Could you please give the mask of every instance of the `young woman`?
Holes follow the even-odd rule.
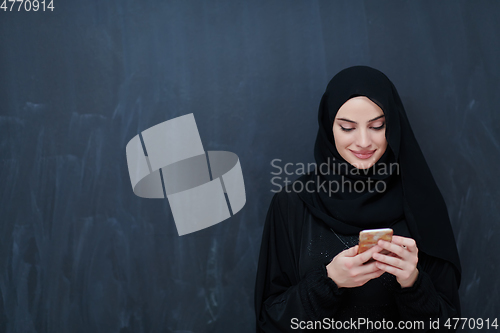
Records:
[[[415,138],[399,96],[392,82],[380,71],[364,66],[354,66],[339,72],[329,83],[319,106],[319,128],[314,150],[317,169],[301,177],[272,197],[264,228],[255,289],[255,303],[258,332],[312,331],[322,329],[353,332],[390,331],[398,328],[407,331],[449,330],[443,327],[447,319],[460,317],[460,304],[458,295],[461,273],[459,258],[445,203]],[[381,241],[369,251],[358,254],[358,235],[361,230],[387,227],[394,229],[392,242]],[[390,254],[380,254],[381,250],[387,250]]]

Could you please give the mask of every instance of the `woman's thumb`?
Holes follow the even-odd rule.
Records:
[[[358,247],[360,247],[357,245],[355,246],[350,248],[346,250],[345,251],[345,256],[349,257],[353,257],[357,255],[358,251]]]

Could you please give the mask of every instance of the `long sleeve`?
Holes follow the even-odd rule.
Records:
[[[327,275],[325,266],[320,264],[308,272],[304,278],[300,279],[296,262],[299,250],[294,237],[298,231],[297,225],[292,225],[294,221],[286,216],[286,200],[276,193],[271,202],[266,219],[263,234],[256,281],[255,298],[255,304],[257,324],[257,332],[282,332],[293,331],[293,319],[302,321],[307,320],[321,320],[334,314],[341,301],[342,291]]]
[[[355,245],[358,236],[352,235],[342,235],[334,233],[324,224],[316,220],[290,195],[279,193],[273,197],[266,217],[258,266],[255,293],[255,303],[257,332],[296,332],[298,327],[293,327],[293,322],[316,321],[332,318],[338,321],[365,318],[374,321],[388,320],[397,325],[397,321],[422,321],[425,326],[425,331],[429,331],[429,322],[439,319],[441,329],[448,318],[455,318],[460,316],[457,275],[451,263],[420,252],[418,265],[419,273],[418,279],[411,288],[401,288],[397,282],[395,277],[387,273],[357,288],[339,288],[327,275],[325,266],[341,249]],[[406,225],[403,219],[398,228],[401,236],[410,237],[402,226]],[[359,327],[359,331],[375,331],[366,326]]]
[[[395,293],[396,301],[402,320],[421,320],[425,322],[427,331],[434,331],[453,332],[443,326],[449,318],[459,318],[461,313],[458,292],[458,285],[455,271],[452,265],[447,261],[429,256],[422,253],[419,256],[419,263],[417,267],[419,270],[419,275],[414,285],[409,288],[402,288],[396,289]],[[429,323],[431,319],[434,322],[439,321],[439,329],[429,329]]]

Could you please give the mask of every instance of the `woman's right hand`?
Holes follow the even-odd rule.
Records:
[[[368,250],[358,255],[358,245],[356,245],[339,253],[338,255],[334,257],[330,263],[326,266],[328,275],[337,285],[340,288],[347,288],[358,287],[363,285],[370,280],[381,276],[385,271],[381,270],[375,265],[375,261],[367,264],[363,264],[371,259],[373,253],[381,251],[382,249],[378,244]]]

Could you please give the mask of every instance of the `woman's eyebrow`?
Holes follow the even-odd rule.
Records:
[[[341,120],[356,124],[357,124],[357,122],[344,118],[336,118],[337,120]],[[381,115],[368,121],[367,123],[374,121],[380,118],[385,117],[385,115]]]

